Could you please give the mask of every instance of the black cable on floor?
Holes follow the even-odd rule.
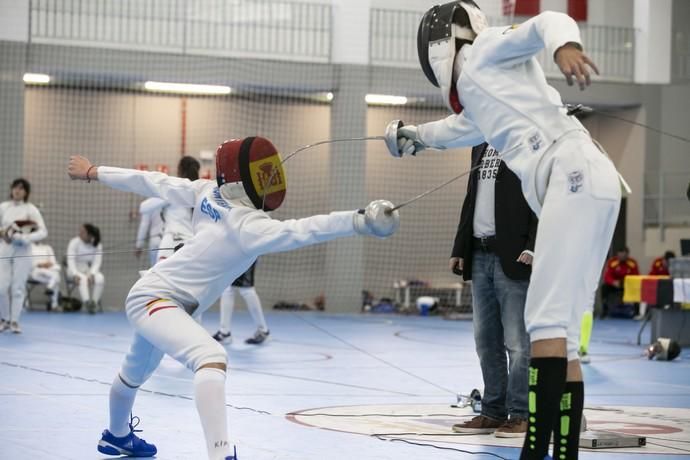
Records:
[[[29,366],[0,361],[0,365],[17,368],[49,375],[71,379],[91,383],[96,383],[110,387],[112,383],[93,378],[87,378],[59,372],[35,368]],[[139,387],[138,391],[150,394],[178,398],[186,400],[193,401],[192,397],[184,395],[151,390]],[[238,410],[246,410],[265,415],[274,415],[269,412],[244,406],[236,406],[226,403],[226,406]]]
[[[373,434],[371,436],[382,441],[401,442],[412,445],[424,447],[430,447],[441,450],[446,450],[458,452],[473,455],[485,455],[490,456],[504,460],[511,460],[495,453],[489,452],[479,451],[475,452],[467,450],[457,448],[440,446],[433,444],[411,441],[401,438],[386,438],[381,435]],[[400,433],[406,435],[422,435],[424,434],[410,433]]]
[[[676,450],[684,452],[690,453],[690,449],[685,449],[657,443],[655,443],[647,441],[647,444]]]
[[[476,414],[390,414],[376,413],[354,414],[340,414],[318,413],[304,413],[292,412],[285,415],[294,416],[317,416],[340,417],[405,417],[412,418],[435,417],[451,417],[458,418],[474,416]]]
[[[676,439],[662,438],[654,436],[644,436],[648,439],[652,439],[664,441],[675,442],[682,443],[686,443],[690,444],[690,440],[682,440]]]

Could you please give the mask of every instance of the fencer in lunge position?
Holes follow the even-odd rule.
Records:
[[[67,274],[77,285],[81,299],[88,313],[94,313],[98,309],[102,309],[100,302],[104,290],[105,278],[101,271],[103,246],[102,248],[100,229],[91,223],[85,223],[80,226],[78,235],[70,240],[67,249]]]
[[[270,334],[263,311],[260,299],[254,286],[254,274],[256,265],[256,261],[252,266],[235,280],[223,292],[220,299],[220,328],[213,336],[214,339],[224,344],[228,344],[232,342],[232,336],[230,327],[235,304],[235,297],[238,293],[244,300],[248,310],[256,326],[256,330],[253,336],[245,340],[245,343],[253,345],[259,345],[265,342],[269,338]]]
[[[74,179],[100,181],[113,188],[162,198],[173,204],[193,208],[194,236],[171,257],[158,263],[134,284],[126,299],[126,313],[136,332],[133,343],[110,390],[110,424],[97,446],[100,452],[113,455],[153,456],[157,448],[136,436],[128,422],[138,388],[149,378],[166,353],[194,372],[194,397],[204,433],[210,459],[236,459],[228,437],[225,399],[226,351],[209,333],[190,316],[190,312],[206,310],[230,283],[249,268],[259,255],[290,250],[356,234],[386,237],[394,233],[399,224],[398,212],[386,213],[393,205],[381,200],[370,203],[364,210],[339,212],[286,221],[273,220],[265,211],[276,209],[285,197],[286,180],[277,151],[267,139],[250,137],[243,140],[230,140],[219,146],[216,155],[217,181],[199,180],[193,182],[159,173],[92,165],[87,158],[75,156],[70,159],[68,173]]]
[[[501,152],[501,158],[520,179],[525,198],[540,220],[535,246],[532,276],[526,299],[525,320],[531,343],[529,378],[528,428],[521,454],[522,459],[543,459],[548,456],[549,438],[554,433],[554,459],[575,459],[578,455],[579,430],[584,398],[584,387],[578,355],[580,321],[585,306],[593,297],[612,236],[620,204],[621,187],[615,166],[597,147],[586,130],[565,108],[557,91],[549,86],[535,55],[545,48],[572,86],[574,76],[582,90],[590,83],[590,69],[597,69],[584,53],[577,23],[564,13],[544,12],[516,27],[488,27],[484,15],[472,0],[460,0],[433,7],[424,15],[418,30],[418,51],[421,65],[427,78],[442,91],[443,100],[453,113],[447,118],[417,126],[405,126],[397,120],[387,127],[387,146],[394,156],[415,155],[427,148],[440,149],[474,145],[486,141]]]
[[[33,266],[31,258],[31,243],[44,239],[47,235],[47,230],[40,212],[33,204],[28,201],[31,189],[30,184],[26,179],[18,178],[13,181],[10,188],[10,200],[0,203],[0,332],[9,328],[15,334],[21,333],[19,322],[26,295],[26,283]]]

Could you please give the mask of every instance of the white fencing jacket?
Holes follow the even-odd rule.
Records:
[[[51,246],[47,244],[35,243],[31,244],[32,263],[35,268],[39,268],[38,265],[44,263],[51,263],[52,265],[47,269],[49,270],[60,271],[60,266],[58,263],[53,250]]]
[[[286,251],[354,234],[354,211],[336,212],[299,219],[281,221],[273,219],[263,211],[252,208],[231,205],[222,198],[215,181],[207,180],[190,181],[186,179],[168,176],[162,173],[107,167],[98,167],[98,180],[113,188],[149,196],[157,196],[175,205],[193,208],[193,222],[194,236],[171,257],[161,261],[144,274],[138,284],[145,283],[148,277],[157,276],[170,286],[172,292],[182,291],[198,301],[198,311],[203,311],[219,298],[224,289],[251,266],[259,255]]]
[[[103,248],[100,242],[97,247],[83,241],[78,236],[71,239],[67,248],[67,263],[68,273],[73,274],[95,275],[100,272],[102,264],[102,256]]]
[[[18,234],[14,237],[17,241],[11,245],[4,242],[4,240],[0,239],[0,251],[4,254],[13,249],[17,249],[28,252],[30,249],[30,244],[36,242],[43,240],[47,236],[48,232],[41,214],[37,208],[31,203],[27,202],[10,200],[0,203],[0,228],[7,230],[15,221],[22,220],[30,220],[36,223],[37,229],[31,233],[25,234]]]
[[[183,206],[171,205],[166,201],[159,198],[149,198],[140,205],[140,213],[152,215],[159,212],[162,218],[163,226],[162,234],[170,234],[175,240],[185,240],[192,237],[193,233],[192,218],[192,209]]]
[[[562,13],[544,12],[518,26],[488,28],[481,32],[469,49],[459,53],[458,59],[465,58],[456,84],[464,111],[441,120],[420,125],[417,130],[420,140],[430,147],[441,149],[477,145],[486,141],[497,149],[508,166],[522,181],[524,193],[531,205],[537,200],[532,196],[535,170],[546,150],[566,133],[578,130],[587,131],[575,117],[567,115],[559,94],[548,83],[535,55],[545,48],[551,57],[558,48],[570,42],[581,43],[578,26],[573,19]]]

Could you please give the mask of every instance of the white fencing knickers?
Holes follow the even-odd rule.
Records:
[[[132,345],[123,362],[120,375],[127,385],[134,387],[141,386],[151,375],[158,366],[164,354],[168,354],[192,371],[197,371],[201,366],[212,363],[227,363],[227,355],[225,349],[209,335],[207,331],[185,311],[184,307],[196,303],[184,293],[176,292],[153,273],[135,283],[127,298],[126,305],[127,316],[136,331]]]
[[[34,267],[31,272],[30,278],[40,283],[45,285],[48,290],[52,291],[51,298],[51,306],[56,306],[58,305],[60,273],[59,267],[55,266],[48,268]]]
[[[532,341],[557,338],[567,338],[567,360],[576,360],[579,346],[580,322],[584,311],[592,301],[597,287],[618,216],[621,196],[620,182],[614,165],[592,142],[587,133],[579,132],[561,139],[544,158],[537,179],[547,186],[539,219],[531,279],[526,299],[525,316],[526,327]]]

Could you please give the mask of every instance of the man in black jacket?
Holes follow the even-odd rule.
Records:
[[[537,219],[522,195],[520,180],[502,161],[494,148],[485,143],[472,148],[472,167],[480,165],[470,178],[452,253],[449,263],[451,269],[462,270],[464,280],[472,280],[474,336],[485,387],[481,414],[469,421],[454,425],[453,430],[462,433],[493,433],[498,437],[524,437],[527,427],[528,403],[528,373],[530,341],[525,329],[524,312],[537,226]],[[510,358],[506,362],[506,350]]]

